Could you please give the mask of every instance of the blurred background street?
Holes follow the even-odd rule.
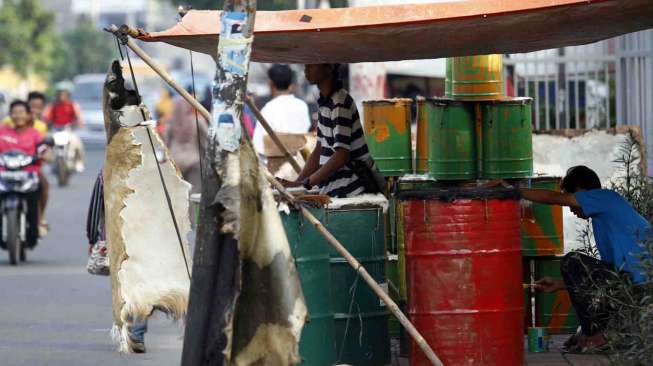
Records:
[[[34,251],[28,252],[28,262],[19,266],[10,266],[6,255],[0,255],[0,364],[4,366],[18,366],[123,365],[127,362],[131,365],[179,365],[183,332],[181,326],[173,323],[160,314],[156,314],[150,323],[150,330],[146,336],[148,353],[141,355],[119,355],[111,342],[109,331],[112,323],[110,277],[88,275],[85,268],[88,248],[85,235],[85,218],[93,183],[104,159],[104,149],[99,146],[89,147],[86,173],[74,176],[69,187],[63,189],[53,188],[51,203],[47,217],[52,228],[50,234],[40,242]]]

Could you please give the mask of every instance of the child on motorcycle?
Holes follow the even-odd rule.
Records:
[[[4,125],[0,127],[0,154],[10,151],[17,150],[32,156],[42,155],[44,151],[40,148],[43,140],[41,133],[31,126],[31,109],[27,102],[20,100],[16,100],[10,104],[10,116],[14,126]],[[37,191],[34,197],[30,197],[28,212],[32,215],[30,222],[38,222],[38,198],[40,193]],[[30,227],[28,234],[28,242],[35,242],[38,235],[38,226]],[[41,168],[41,162],[25,167],[25,171],[39,173]]]
[[[28,103],[31,110],[32,117],[30,121],[30,127],[32,127],[39,131],[44,138],[48,134],[48,126],[43,120],[43,114],[46,104],[46,97],[42,92],[32,91],[28,95],[27,103]],[[40,219],[39,228],[39,236],[44,237],[47,233],[49,229],[44,213],[49,199],[49,184],[46,176],[40,169],[39,174],[40,193],[39,202],[39,215]],[[13,128],[15,124],[9,115],[2,122],[2,124]]]

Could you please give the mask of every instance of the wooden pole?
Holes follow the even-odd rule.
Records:
[[[126,45],[133,51],[165,81],[169,85],[174,89],[188,102],[208,121],[212,120],[211,114],[189,93],[182,87],[160,66],[144,51],[131,39],[128,39]],[[293,157],[275,132],[253,102],[248,96],[245,101],[252,111],[259,122],[271,138],[279,150],[283,152],[285,158],[292,166],[297,173],[301,172],[301,167]],[[124,25],[119,28],[113,24],[108,30],[114,34],[120,32],[130,36],[135,37],[139,35],[138,31],[128,26]]]
[[[247,97],[246,102],[254,114],[258,121],[263,127],[275,144],[283,153],[287,161],[291,164],[293,168],[298,174],[302,171],[300,166],[280,140],[275,132],[271,127],[254,103],[250,97]]]
[[[415,327],[399,308],[398,306],[382,288],[377,283],[356,258],[350,254],[347,250],[322,224],[319,220],[306,209],[295,201],[294,197],[287,192],[287,191],[270,173],[266,172],[266,177],[271,184],[290,202],[298,209],[301,213],[347,261],[359,274],[378,297],[385,302],[388,307],[422,350],[426,356],[434,366],[444,366],[423,337]]]

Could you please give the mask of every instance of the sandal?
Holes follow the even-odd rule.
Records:
[[[578,330],[575,334],[571,335],[563,344],[562,349],[563,353],[570,349],[577,345],[578,342],[582,334],[580,330]]]
[[[575,344],[568,347],[564,353],[577,354],[600,354],[607,353],[610,349],[609,345],[607,341],[604,336],[597,338],[595,336],[587,337],[577,333],[576,335]],[[569,341],[572,341],[571,337]],[[601,343],[597,345],[595,343]]]

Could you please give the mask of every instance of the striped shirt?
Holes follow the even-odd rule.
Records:
[[[319,166],[324,166],[334,154],[336,148],[342,148],[350,151],[350,160],[363,160],[369,158],[369,153],[356,105],[347,91],[341,88],[328,97],[320,97],[318,101],[319,110],[317,136],[321,146]],[[334,197],[351,197],[363,193],[365,189],[361,180],[349,167],[345,166],[334,173],[326,180],[320,183],[321,193]]]

